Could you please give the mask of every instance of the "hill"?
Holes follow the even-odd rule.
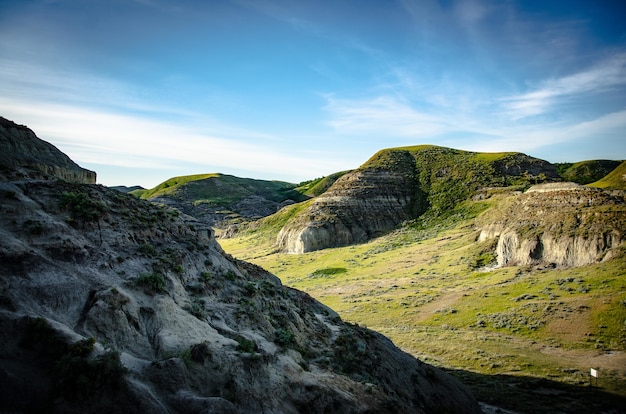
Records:
[[[609,160],[590,160],[573,163],[559,163],[555,164],[558,174],[566,181],[574,182],[580,184],[590,184],[603,178],[621,164],[621,161]]]
[[[590,186],[604,189],[609,190],[626,190],[626,161],[624,161],[607,175],[601,179],[588,185]]]
[[[282,224],[306,210],[314,200],[290,207],[260,221],[250,230],[220,241],[224,249],[235,256],[262,266],[278,276],[284,283],[307,292],[335,310],[345,319],[384,333],[408,353],[448,370],[467,383],[480,400],[517,413],[553,413],[622,412],[626,402],[626,251],[626,201],[623,194],[606,192],[569,183],[549,183],[530,187],[525,193],[515,188],[483,188],[444,215],[424,221],[409,221],[383,236],[355,245],[331,248],[294,255],[279,251],[274,244]],[[589,388],[589,367],[597,368],[601,373],[600,390]]]
[[[382,413],[481,412],[475,400],[455,378],[402,352],[385,337],[366,328],[343,322],[334,311],[302,292],[287,287],[262,268],[233,258],[221,249],[207,225],[187,215],[102,186],[76,183],[56,178],[31,180],[22,178],[0,180],[0,368],[0,412],[107,413],[147,412],[152,413],[286,413],[309,412]],[[44,178],[45,164],[37,175]]]
[[[224,228],[230,225],[257,219],[272,214],[284,205],[305,200],[309,197],[298,191],[296,184],[279,181],[272,181],[242,178],[216,173],[175,177],[167,180],[152,189],[134,191],[130,193],[143,199],[174,207],[211,225],[220,228]]]
[[[479,189],[487,187],[514,187],[522,189],[536,183],[561,180],[552,164],[520,153],[477,153],[427,145],[413,147],[393,148],[380,151],[359,168],[343,175],[327,190],[287,223],[277,237],[277,245],[286,252],[299,253],[332,247],[361,243],[386,233],[405,221],[413,219],[445,216],[459,203],[473,196]]]

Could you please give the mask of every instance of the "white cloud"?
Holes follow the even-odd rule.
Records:
[[[328,95],[325,109],[331,114],[329,125],[342,134],[359,134],[408,137],[415,138],[428,138],[443,132],[448,128],[445,121],[439,117],[418,111],[405,102],[398,98],[390,96],[379,96],[369,99],[358,100],[338,99]]]
[[[203,166],[211,172],[237,169],[259,172],[257,176],[269,174],[274,176],[301,177],[308,165],[318,176],[343,169],[339,160],[330,158],[312,159],[307,152],[289,153],[245,141],[244,137],[220,136],[218,131],[207,130],[200,124],[178,124],[60,104],[19,101],[0,98],[0,113],[18,123],[26,124],[41,138],[55,145],[79,164],[91,164],[131,168],[170,169],[192,164]],[[232,128],[230,133],[237,130]]]
[[[529,92],[519,95],[502,98],[503,106],[513,119],[519,119],[544,113],[551,109],[564,98],[604,92],[613,88],[626,86],[626,53],[620,53],[586,70],[564,77],[546,80],[540,83],[539,87]]]

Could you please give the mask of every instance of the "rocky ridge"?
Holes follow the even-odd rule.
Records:
[[[283,286],[277,278],[258,267],[232,258],[221,250],[210,227],[189,216],[104,187],[56,180],[1,180],[0,187],[0,412],[45,412],[258,413],[313,413],[332,412],[355,413],[392,413],[481,412],[473,397],[453,378],[397,349],[387,338],[367,329],[345,323],[331,310],[304,293]]]
[[[601,190],[572,183],[551,183],[531,187],[524,194],[513,196],[513,200],[501,210],[490,212],[479,219],[478,224],[480,228],[479,242],[491,241],[496,243],[495,250],[498,266],[521,265],[580,266],[610,259],[626,238],[626,205],[624,195],[611,194]]]
[[[4,118],[0,117],[0,157],[0,176],[6,179],[38,179],[52,177],[72,182],[90,184],[96,184],[96,173],[80,167],[68,157],[51,144],[37,138],[34,132],[25,126],[17,124]]]
[[[468,198],[479,188],[492,186],[527,185],[531,183],[560,180],[554,166],[548,162],[517,153],[486,154],[469,152],[434,146],[425,145],[415,147],[397,148],[380,151],[359,168],[342,176],[324,193],[313,200],[309,207],[285,225],[277,236],[277,246],[287,253],[299,253],[364,242],[391,230],[406,220],[414,219],[429,211],[433,215],[444,214],[460,202]]]

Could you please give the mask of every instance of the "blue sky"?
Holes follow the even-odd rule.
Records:
[[[621,1],[539,0],[138,0],[0,0],[0,115],[32,128],[39,137],[54,144],[82,166],[96,171],[102,185],[141,185],[148,188],[176,175],[219,172],[245,177],[298,182],[357,167],[380,149],[407,145],[432,144],[474,151],[519,151],[553,162],[626,158],[626,6]]]

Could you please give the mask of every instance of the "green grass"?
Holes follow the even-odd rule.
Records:
[[[285,216],[267,218],[272,228],[260,226],[255,232],[220,241],[225,250],[236,257],[260,265],[278,276],[286,285],[305,291],[339,313],[344,320],[366,326],[387,335],[399,346],[422,360],[445,368],[483,375],[544,379],[574,386],[584,385],[590,364],[603,364],[603,390],[626,397],[626,370],[611,365],[611,353],[626,352],[626,251],[608,262],[567,269],[544,269],[511,266],[488,271],[482,266],[490,263],[493,242],[477,243],[477,223],[506,211],[507,195],[498,193],[486,200],[478,202],[464,201],[444,219],[428,218],[408,225],[388,235],[363,244],[294,255],[280,253],[272,246]],[[299,207],[292,206],[293,210],[282,214],[295,214]]]
[[[620,165],[621,161],[607,160],[588,160],[574,163],[561,163],[555,164],[559,174],[564,180],[573,182],[584,185],[592,183],[601,180],[612,171]]]
[[[251,195],[259,195],[270,200],[281,202],[288,199],[296,201],[301,201],[309,198],[296,189],[296,184],[279,181],[272,181],[251,179],[216,173],[173,177],[149,190],[137,190],[130,193],[143,199],[152,199],[158,197],[167,197],[179,200],[185,200],[198,204],[202,203],[214,206],[229,206]]]
[[[626,161],[624,161],[616,168],[603,178],[597,181],[590,184],[590,186],[604,189],[609,189],[626,190]]]
[[[141,190],[135,190],[130,193],[143,199],[147,199],[175,194],[179,187],[190,182],[219,177],[221,174],[213,173],[208,174],[201,174],[181,176],[171,178],[151,189]]]

